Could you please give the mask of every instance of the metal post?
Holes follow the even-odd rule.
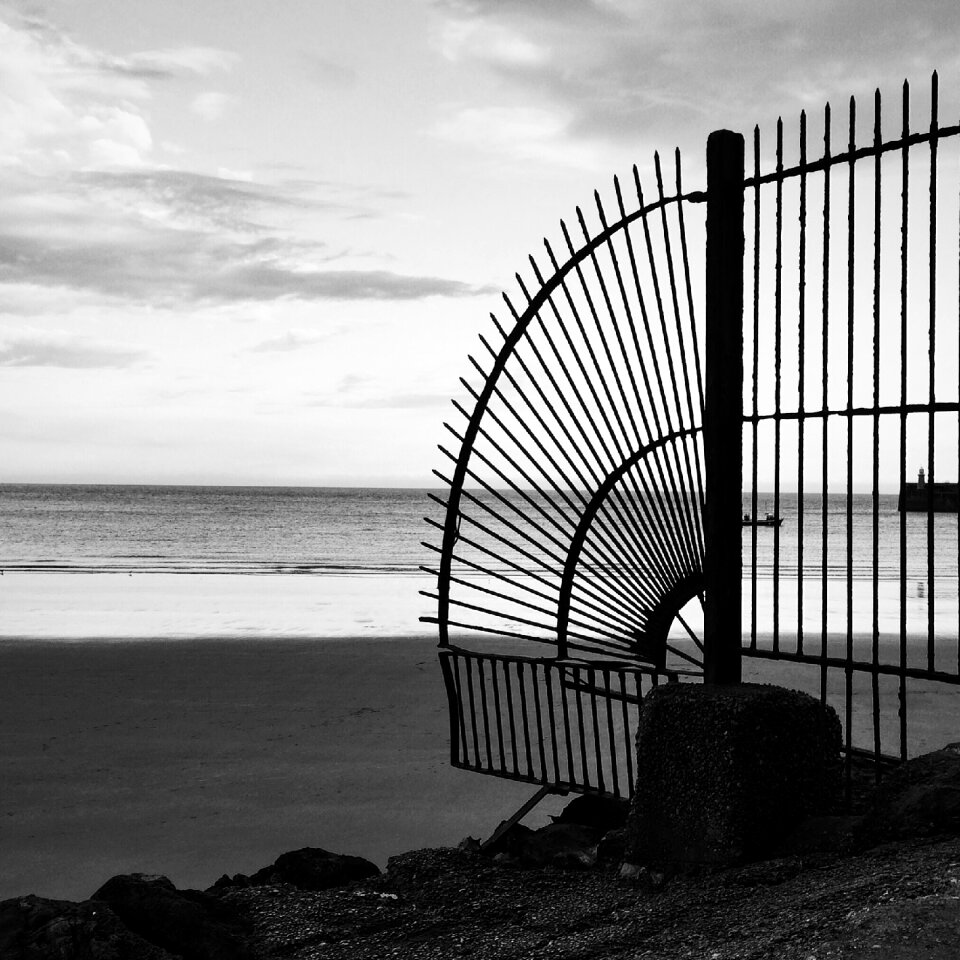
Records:
[[[741,524],[742,462],[744,187],[744,138],[739,134],[724,130],[711,132],[707,144],[707,184],[705,396],[704,433],[706,485],[705,504],[705,569],[704,664],[705,682],[712,684],[735,684],[741,682]]]

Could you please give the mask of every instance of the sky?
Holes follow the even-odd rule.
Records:
[[[958,103],[960,7],[954,0],[810,0],[725,0],[678,3],[616,0],[192,0],[51,0],[0,5],[0,481],[428,486],[454,396],[490,310],[505,316],[500,293],[556,224],[635,163],[649,172],[654,151],[679,147],[697,176],[707,134],[720,126],[749,133],[752,127],[882,89],[895,102],[905,76],[924,89],[933,68],[940,74],[942,104]]]

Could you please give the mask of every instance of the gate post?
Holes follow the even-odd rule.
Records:
[[[707,684],[735,684],[741,682],[741,535],[743,359],[744,141],[742,135],[726,130],[711,132],[707,142],[707,174],[704,443],[706,484],[704,513],[705,545],[704,679]]]

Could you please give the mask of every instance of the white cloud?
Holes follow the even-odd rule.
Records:
[[[185,47],[152,51],[146,51],[134,54],[125,61],[131,71],[141,71],[158,75],[177,75],[190,74],[204,76],[216,71],[226,72],[232,69],[240,58],[234,53],[209,47]]]
[[[228,104],[232,102],[233,98],[223,92],[215,91],[209,91],[198,94],[191,102],[190,107],[191,111],[209,121],[217,120],[223,113]]]
[[[542,107],[469,107],[461,109],[436,125],[434,132],[441,138],[489,152],[507,154],[522,160],[592,168],[600,165],[600,158],[591,143],[573,143],[569,135],[571,119],[562,115],[560,110]]]
[[[142,351],[68,334],[39,336],[33,335],[0,337],[0,367],[54,367],[74,369],[117,369],[126,368],[143,362],[148,356]]]
[[[122,58],[78,43],[44,21],[9,18],[0,24],[0,166],[21,166],[37,172],[107,165],[137,166],[149,161],[153,143],[144,109],[154,83],[181,76],[205,75],[214,70],[227,70],[237,58],[225,51],[195,47],[145,52]],[[208,102],[208,109],[215,108],[215,101]]]
[[[248,352],[287,352],[297,350],[315,345],[326,338],[319,334],[292,329],[282,335],[264,340],[248,348]]]

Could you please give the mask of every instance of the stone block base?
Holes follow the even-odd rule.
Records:
[[[627,861],[679,869],[700,864],[728,864],[770,856],[778,840],[805,817],[834,812],[841,794],[840,723],[834,709],[803,693],[769,685],[707,686],[696,684],[671,684],[654,689],[642,706],[637,739],[637,786],[628,823]]]

